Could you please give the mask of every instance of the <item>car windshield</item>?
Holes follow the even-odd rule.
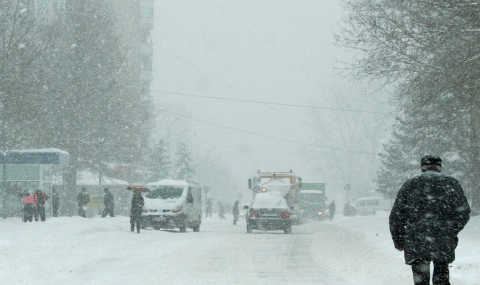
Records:
[[[150,192],[145,196],[146,198],[155,199],[175,199],[181,197],[181,196],[183,192],[183,188],[176,187],[170,186],[166,186],[164,187],[158,188]]]

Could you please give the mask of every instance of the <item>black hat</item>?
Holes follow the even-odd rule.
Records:
[[[421,166],[435,165],[440,166],[442,165],[442,161],[440,157],[437,156],[427,155],[423,157],[422,156],[421,162]]]

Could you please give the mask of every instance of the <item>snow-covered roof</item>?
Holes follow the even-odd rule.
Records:
[[[0,153],[0,162],[3,162],[4,156],[5,158],[6,164],[31,165],[35,165],[44,164],[51,165],[68,166],[69,162],[69,156],[68,152],[59,149],[53,148],[48,148],[46,149],[33,149],[13,150],[9,150],[4,153]]]
[[[265,193],[258,193],[255,197],[251,207],[254,208],[277,208],[288,209],[288,206],[286,200],[282,197],[280,192],[267,192]]]
[[[305,194],[314,194],[312,193],[319,194],[323,194],[323,191],[319,190],[303,190],[299,192],[300,194],[304,193]]]
[[[184,187],[188,187],[190,184],[187,182],[182,180],[165,179],[155,182],[147,183],[147,186],[153,187],[164,186],[173,186]]]
[[[77,173],[77,178],[76,185],[87,186],[94,186],[99,185],[99,173],[94,173],[88,170],[84,170]],[[131,185],[127,182],[122,180],[111,178],[107,176],[102,175],[102,181],[101,186],[126,186]],[[53,185],[63,185],[61,177],[53,177]]]
[[[14,150],[10,150],[7,152],[25,153],[60,153],[68,155],[69,153],[63,150],[62,150],[55,148],[48,148],[44,149],[32,149]]]

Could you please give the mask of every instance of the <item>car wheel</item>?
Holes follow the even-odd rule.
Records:
[[[290,234],[292,230],[291,226],[289,227],[285,229],[284,230],[285,235],[286,234]]]
[[[182,232],[186,232],[186,222],[187,221],[183,220],[181,226],[180,224],[179,231]]]
[[[193,227],[193,231],[195,232],[199,232],[200,230],[200,225],[197,225]]]

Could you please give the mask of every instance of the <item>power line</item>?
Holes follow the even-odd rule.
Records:
[[[206,124],[212,125],[223,128],[249,134],[272,139],[293,143],[322,148],[332,150],[343,151],[347,151],[353,153],[365,154],[370,155],[376,155],[376,154],[368,152],[349,150],[333,147],[328,147],[310,143],[292,140],[272,136],[253,132],[240,129],[228,126],[210,122],[184,115],[173,112],[168,111],[164,109],[158,109],[166,113],[194,121],[200,122]]]
[[[393,113],[378,112],[374,111],[359,110],[349,109],[333,108],[316,106],[302,105],[297,104],[277,103],[273,102],[261,101],[241,99],[236,99],[220,97],[209,96],[184,93],[173,92],[159,91],[151,90],[151,92],[155,93],[175,95],[190,97],[210,99],[229,101],[240,102],[254,103],[259,104],[272,105],[283,106],[303,108],[318,109],[336,111],[344,111],[348,112],[367,113],[380,114],[389,115]]]

